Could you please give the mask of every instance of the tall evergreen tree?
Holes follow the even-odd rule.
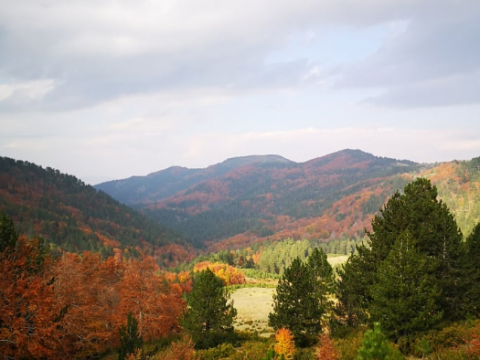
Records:
[[[182,322],[183,327],[190,335],[195,343],[197,348],[206,348],[213,347],[226,340],[233,335],[233,328],[232,323],[237,313],[232,303],[229,303],[229,295],[224,287],[221,279],[214,275],[212,271],[207,269],[194,275],[192,291],[187,296],[187,310],[183,317]]]
[[[321,248],[314,248],[307,261],[307,265],[310,269],[312,273],[314,285],[314,289],[319,303],[321,312],[323,314],[331,310],[332,303],[331,296],[334,292],[335,288],[335,279],[333,269],[327,259],[327,256]]]
[[[436,298],[438,307],[444,311],[444,317],[449,320],[460,319],[463,315],[459,285],[462,277],[460,252],[462,235],[452,215],[444,203],[438,200],[436,187],[432,186],[429,180],[419,178],[405,187],[403,194],[396,192],[372,222],[373,231],[368,233],[369,239],[366,246],[357,247],[358,252],[347,263],[340,272],[341,279],[338,286],[339,308],[345,312],[354,310],[354,314],[349,315],[350,319],[362,320],[370,312],[374,299],[372,292],[376,279],[376,275],[380,266],[390,254],[397,240],[402,233],[408,232],[415,241],[415,247],[420,255],[428,259],[428,266],[425,266],[426,275],[432,281],[431,286],[436,288],[440,294]]]
[[[277,330],[284,327],[289,329],[293,334],[297,345],[303,347],[311,344],[316,338],[321,329],[321,319],[323,314],[317,294],[312,269],[297,257],[292,263],[290,267],[286,268],[284,273],[277,286],[276,292],[273,296],[274,307],[273,312],[269,314],[269,325]]]
[[[462,317],[459,300],[458,285],[462,276],[460,270],[460,249],[462,241],[462,235],[452,215],[446,205],[442,201],[437,199],[438,194],[436,187],[431,185],[430,181],[422,177],[404,186],[404,194],[395,193],[385,206],[372,222],[373,231],[367,234],[370,238],[371,252],[373,257],[374,272],[381,262],[385,260],[400,234],[407,230],[416,241],[417,247],[419,252],[434,260],[430,271],[434,273],[439,288],[443,293],[439,300],[445,312],[445,317],[452,320]]]
[[[125,325],[120,326],[119,330],[120,342],[120,347],[118,353],[118,360],[122,360],[126,359],[129,354],[134,354],[137,349],[142,349],[143,342],[142,338],[139,334],[138,329],[138,323],[131,311],[128,314],[126,327]]]
[[[463,301],[462,302],[465,306],[464,312],[468,313],[471,315],[480,316],[480,223],[475,227],[470,235],[468,236],[464,245],[463,261],[465,273],[464,274],[462,284]]]
[[[13,221],[6,213],[0,210],[0,253],[7,249],[13,249],[17,241],[18,237]]]
[[[337,326],[353,328],[368,321],[368,308],[371,302],[370,288],[374,283],[374,267],[370,249],[362,244],[357,247],[357,253],[351,255],[348,259],[346,263],[342,264],[338,271],[339,279],[336,285],[336,296],[338,301],[334,309],[336,315],[332,330],[336,330]]]
[[[416,243],[408,231],[400,234],[386,259],[379,265],[376,275],[376,281],[372,288],[373,301],[371,308],[371,316],[374,321],[382,323],[385,334],[390,338],[396,341],[402,337],[411,338],[419,333],[433,328],[438,325],[443,316],[443,312],[440,308],[439,303],[440,293],[434,275],[430,273],[431,261],[426,255],[419,252],[416,248]]]

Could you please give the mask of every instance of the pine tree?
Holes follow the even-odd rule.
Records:
[[[461,318],[460,296],[457,285],[462,277],[461,268],[460,250],[462,241],[462,235],[452,215],[447,207],[442,201],[437,199],[437,189],[426,179],[420,178],[406,185],[404,189],[404,194],[395,193],[382,210],[380,215],[375,216],[372,225],[373,231],[369,234],[373,264],[373,271],[376,271],[380,263],[385,260],[400,234],[407,230],[416,241],[419,252],[434,260],[430,271],[435,277],[442,295],[439,301],[445,312],[445,318],[452,320]]]
[[[233,328],[232,324],[237,312],[232,303],[229,303],[229,295],[224,287],[221,279],[215,276],[209,268],[196,274],[193,280],[192,291],[187,296],[187,310],[184,314],[182,321],[183,328],[190,334],[198,349],[213,347],[226,340],[233,335]]]
[[[374,282],[374,263],[370,249],[364,244],[357,246],[357,252],[351,255],[345,264],[342,264],[338,271],[339,279],[336,285],[336,296],[338,301],[334,309],[336,315],[332,330],[336,330],[336,326],[353,328],[368,321],[368,311],[371,301],[370,289]]]
[[[317,294],[312,269],[301,261],[298,257],[292,263],[290,267],[286,268],[284,273],[278,284],[276,292],[273,296],[274,308],[273,313],[269,313],[269,325],[277,330],[284,327],[289,329],[294,335],[297,346],[308,346],[314,341],[318,333],[321,332],[321,318],[323,314]]]
[[[374,323],[374,330],[367,330],[364,335],[357,359],[358,360],[395,360],[403,358],[400,353],[389,344],[387,339],[381,330],[379,323]]]
[[[419,252],[416,248],[416,242],[408,231],[399,236],[388,256],[379,266],[376,275],[376,281],[372,288],[373,301],[371,308],[371,316],[374,321],[381,322],[387,336],[396,341],[402,337],[411,338],[424,331],[434,328],[438,325],[443,316],[443,312],[439,305],[440,292],[437,286],[434,275],[429,273],[432,261],[426,255]]]
[[[465,274],[463,277],[462,286],[462,292],[464,295],[463,303],[465,304],[464,312],[471,314],[480,314],[480,224],[479,222],[468,237],[464,245],[463,261]]]
[[[0,211],[0,254],[7,249],[12,249],[14,248],[18,238],[13,221],[9,216],[2,211]]]
[[[462,235],[452,215],[444,203],[437,199],[437,190],[428,180],[420,178],[406,186],[403,194],[396,192],[372,222],[372,232],[366,233],[369,237],[367,244],[357,247],[357,253],[353,255],[339,273],[341,279],[338,285],[337,295],[339,300],[337,310],[340,319],[346,318],[350,324],[367,320],[367,315],[371,310],[374,300],[372,292],[379,267],[389,255],[401,233],[408,232],[415,241],[415,247],[419,255],[428,258],[428,263],[425,267],[426,274],[421,274],[430,278],[432,288],[436,289],[436,306],[444,312],[444,318],[451,320],[462,318],[464,314],[464,309],[459,285],[463,276],[462,271],[460,251],[461,247]]]
[[[333,269],[327,259],[327,256],[321,248],[315,248],[308,258],[307,265],[311,270],[313,278],[315,291],[319,302],[321,312],[324,314],[331,310],[332,304],[330,297],[334,292],[335,288],[335,279]]]
[[[142,338],[138,332],[138,323],[136,319],[130,311],[127,318],[127,325],[122,325],[119,329],[120,343],[120,347],[118,353],[118,360],[124,360],[131,354],[135,354],[138,350],[142,348],[143,342]]]

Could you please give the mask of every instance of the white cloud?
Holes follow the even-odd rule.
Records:
[[[409,49],[407,45],[419,43],[426,54],[430,53],[428,41],[433,39],[432,47],[439,43],[438,33],[421,35],[422,42],[416,40],[422,30],[434,25],[441,30],[445,16],[452,17],[454,25],[465,18],[465,13],[475,12],[478,8],[473,1],[433,0],[390,2],[375,0],[328,0],[244,1],[196,0],[154,2],[149,0],[111,2],[104,0],[90,1],[32,0],[2,1],[0,19],[3,40],[0,44],[0,52],[7,55],[0,60],[0,70],[9,84],[12,79],[23,82],[53,79],[58,85],[43,101],[43,105],[11,103],[3,104],[3,109],[20,111],[32,106],[37,110],[57,110],[86,107],[123,96],[177,89],[216,88],[219,95],[229,85],[241,92],[264,88],[273,89],[304,86],[302,79],[311,75],[318,59],[298,59],[282,64],[268,64],[268,56],[274,50],[282,49],[291,35],[300,32],[311,40],[327,27],[366,27],[384,23],[396,24],[393,31],[399,35],[385,46],[396,46],[398,36],[403,36],[400,49],[415,54],[416,49]],[[407,19],[426,26],[399,27]],[[375,72],[367,65],[362,65],[355,73],[371,71],[374,79]],[[453,35],[462,34],[461,27],[456,28],[446,23]],[[426,69],[425,60],[417,57],[419,69]],[[452,8],[457,9],[461,16],[457,17]],[[360,80],[360,86],[369,85]]]
[[[480,2],[472,0],[410,0],[396,1],[374,0],[184,0],[180,1],[122,0],[0,0],[0,141],[2,155],[25,159],[91,179],[117,178],[154,171],[175,164],[196,167],[209,165],[229,157],[257,153],[275,153],[301,161],[345,148],[359,148],[381,156],[408,158],[418,161],[432,161],[479,156],[477,141],[466,135],[479,133],[478,116],[480,65]]]

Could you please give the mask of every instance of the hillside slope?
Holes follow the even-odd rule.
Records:
[[[192,186],[220,177],[228,172],[246,165],[270,163],[286,164],[291,162],[281,156],[273,155],[257,156],[256,155],[242,157],[232,158],[218,164],[210,166],[204,169],[190,169],[183,167],[176,166],[170,167],[164,170],[152,173],[146,176],[135,176],[127,179],[110,181],[95,185],[96,188],[105,192],[122,203],[130,205],[161,200],[169,197]]]
[[[345,150],[303,163],[292,162],[278,156],[243,158],[232,166],[232,160],[201,170],[195,170],[197,175],[189,175],[181,179],[191,179],[196,176],[198,182],[165,198],[137,196],[135,206],[149,216],[180,232],[200,247],[206,242],[213,243],[242,234],[250,237],[267,237],[286,230],[296,222],[319,217],[337,201],[377,183],[382,183],[389,179],[396,178],[386,190],[391,191],[404,186],[406,180],[399,175],[413,171],[420,166],[412,162],[378,157],[358,150]],[[121,183],[124,188],[144,186],[139,178],[123,180]],[[150,193],[166,193],[170,186],[166,183],[163,188],[155,191],[152,187]],[[165,177],[171,173],[172,168],[156,173],[157,178]],[[148,175],[143,181],[145,185],[150,180]],[[134,197],[131,192],[124,197]],[[183,175],[187,174],[188,169],[183,169]],[[363,226],[358,232],[363,233]],[[107,189],[100,184],[99,188]],[[385,200],[381,198],[379,205]]]
[[[34,164],[0,156],[0,209],[12,216],[18,226],[19,232],[28,236],[39,235],[45,237],[47,241],[64,250],[76,252],[86,250],[98,251],[107,254],[112,254],[115,248],[146,252],[155,256],[172,259],[176,256],[184,260],[190,256],[185,249],[189,245],[180,235],[115,200],[105,193],[85,184],[74,176],[67,175],[51,168],[43,168]]]
[[[480,223],[480,157],[467,161],[455,161],[438,164],[424,164],[410,172],[379,179],[374,179],[363,186],[353,186],[349,195],[345,190],[339,199],[332,202],[330,206],[317,216],[301,218],[279,217],[273,228],[273,234],[266,237],[248,231],[219,241],[208,241],[210,250],[216,251],[228,248],[240,248],[265,241],[277,241],[289,238],[296,239],[308,239],[316,243],[327,242],[334,240],[362,239],[364,233],[364,229],[371,230],[371,220],[381,207],[396,190],[402,190],[405,184],[419,177],[428,178],[437,187],[439,198],[448,206],[464,236],[468,236],[476,224]],[[332,252],[349,253],[348,247]],[[335,242],[336,245],[345,245],[348,241]]]

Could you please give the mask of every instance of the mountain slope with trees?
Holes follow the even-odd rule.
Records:
[[[185,189],[159,200],[154,197],[136,196],[135,206],[147,215],[183,234],[199,247],[208,241],[213,243],[242,234],[251,238],[267,237],[289,228],[292,223],[298,229],[302,225],[294,223],[300,220],[318,218],[336,202],[376,185],[387,183],[382,192],[374,193],[376,197],[365,199],[364,211],[368,216],[374,213],[392,191],[403,187],[408,180],[401,175],[419,169],[418,164],[408,161],[377,157],[358,150],[345,150],[303,163],[295,163],[277,156],[237,158],[202,170],[216,175],[196,183]],[[127,189],[130,185],[140,189],[139,178],[117,182],[117,189],[121,187]],[[171,168],[155,174],[157,178],[171,174]],[[339,213],[335,215],[335,221],[342,221],[347,215]],[[117,199],[130,198],[135,194],[128,192]],[[109,183],[96,186],[107,192]],[[171,186],[167,183],[158,192],[167,191]],[[218,168],[225,169],[227,163],[231,165],[228,171],[219,171]],[[151,176],[147,176],[144,180],[145,189]],[[358,227],[359,234],[363,232],[363,225]],[[116,196],[116,192],[111,192],[111,196]]]
[[[57,170],[50,168],[45,169],[32,163],[1,157],[0,162],[0,208],[14,219],[19,233],[29,236],[38,235],[46,238],[53,245],[67,251],[80,252],[86,250],[101,252],[104,256],[113,255],[114,249],[128,250],[131,255],[139,251],[147,253],[162,259],[172,260],[176,257],[183,261],[188,259],[186,248],[188,244],[180,235],[115,200],[105,193],[85,184],[74,176],[64,174]]]
[[[418,164],[408,161],[377,157],[358,150],[344,150],[302,163],[296,163],[273,155],[248,157],[231,159],[205,169],[192,170],[196,175],[188,177],[190,183],[186,183],[185,177],[178,177],[176,181],[186,188],[176,192],[171,186],[174,182],[166,183],[155,191],[163,194],[161,199],[147,195],[155,192],[153,185],[146,183],[150,177],[164,177],[172,172],[172,168],[141,178],[122,180],[116,182],[119,188],[126,189],[135,185],[136,192],[128,191],[122,196],[136,199],[133,205],[145,214],[181,233],[200,248],[206,245],[209,251],[243,248],[259,242],[291,239],[307,239],[317,243],[359,240],[365,237],[365,229],[371,230],[371,219],[395,191],[400,190],[409,182],[418,177],[428,178],[438,189],[438,195],[450,208],[464,234],[468,234],[480,219],[480,157],[467,161],[455,161],[437,164]],[[142,187],[151,186],[149,191],[139,192]],[[349,253],[348,245],[341,253]],[[115,183],[105,183],[110,186]]]

